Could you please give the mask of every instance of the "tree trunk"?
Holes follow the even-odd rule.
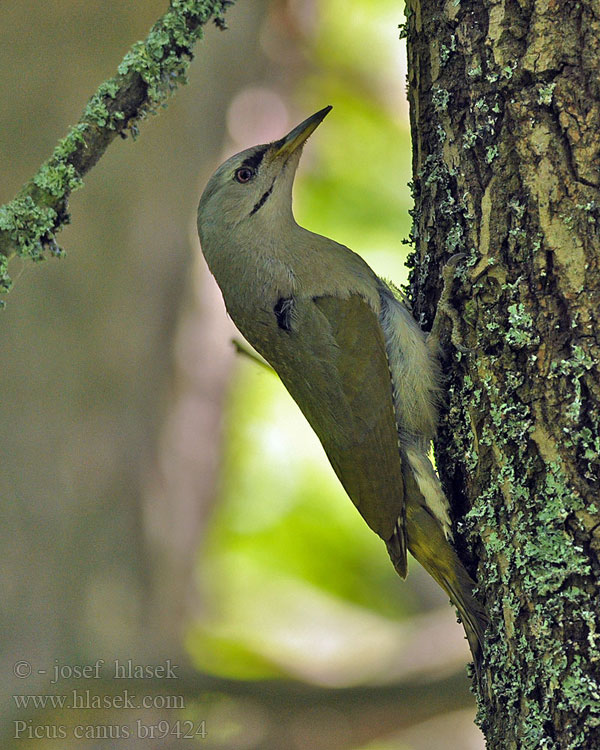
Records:
[[[446,342],[443,355],[447,396],[437,447],[438,463],[461,533],[463,558],[476,576],[490,616],[478,718],[491,748],[600,748],[599,621],[600,570],[599,427],[599,347],[600,93],[600,11],[596,0],[568,3],[552,0],[496,2],[408,0],[406,25],[414,173],[414,267],[411,284],[415,313],[430,325],[442,284],[439,271],[452,253],[467,253],[456,274],[453,303],[458,313],[454,331],[471,352],[461,352]]]

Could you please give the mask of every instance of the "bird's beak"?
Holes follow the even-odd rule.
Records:
[[[333,107],[330,105],[317,112],[302,122],[293,129],[285,136],[274,144],[277,148],[271,157],[275,159],[282,157],[288,157],[295,151],[302,146]]]

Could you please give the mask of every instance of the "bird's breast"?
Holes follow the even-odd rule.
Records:
[[[291,338],[295,333],[295,312],[296,298],[290,281],[278,282],[264,275],[259,278],[249,279],[246,272],[243,283],[237,285],[217,280],[222,290],[227,310],[234,323],[249,343],[271,363],[285,359],[285,350],[292,345]]]

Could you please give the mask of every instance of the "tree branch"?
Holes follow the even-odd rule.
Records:
[[[234,0],[171,0],[168,11],[154,24],[145,40],[136,42],[123,58],[114,77],[102,83],[88,103],[79,121],[57,145],[51,157],[23,187],[12,201],[0,207],[0,293],[7,293],[12,283],[7,271],[9,259],[16,255],[36,261],[42,260],[46,251],[58,257],[64,253],[55,241],[55,234],[69,221],[68,200],[71,192],[82,186],[82,177],[94,166],[117,135],[125,138],[128,132],[135,138],[138,133],[138,123],[148,115],[156,113],[160,107],[166,107],[168,98],[178,85],[186,82],[186,73],[193,56],[193,45],[203,36],[202,28],[211,18],[220,29],[225,29],[224,13]]]

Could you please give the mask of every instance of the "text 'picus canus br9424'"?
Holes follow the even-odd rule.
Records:
[[[299,227],[292,213],[292,186],[304,143],[330,110],[329,106],[305,120],[279,141],[247,149],[224,162],[210,179],[201,198],[198,213],[198,227],[203,254],[222,291],[229,314],[245,338],[271,364],[315,431],[342,485],[371,529],[383,539],[396,569],[403,578],[407,571],[407,548],[449,595],[460,613],[476,663],[480,660],[484,614],[473,594],[474,582],[454,551],[448,501],[427,454],[436,428],[440,376],[436,352],[398,295],[358,256],[342,244]]]

